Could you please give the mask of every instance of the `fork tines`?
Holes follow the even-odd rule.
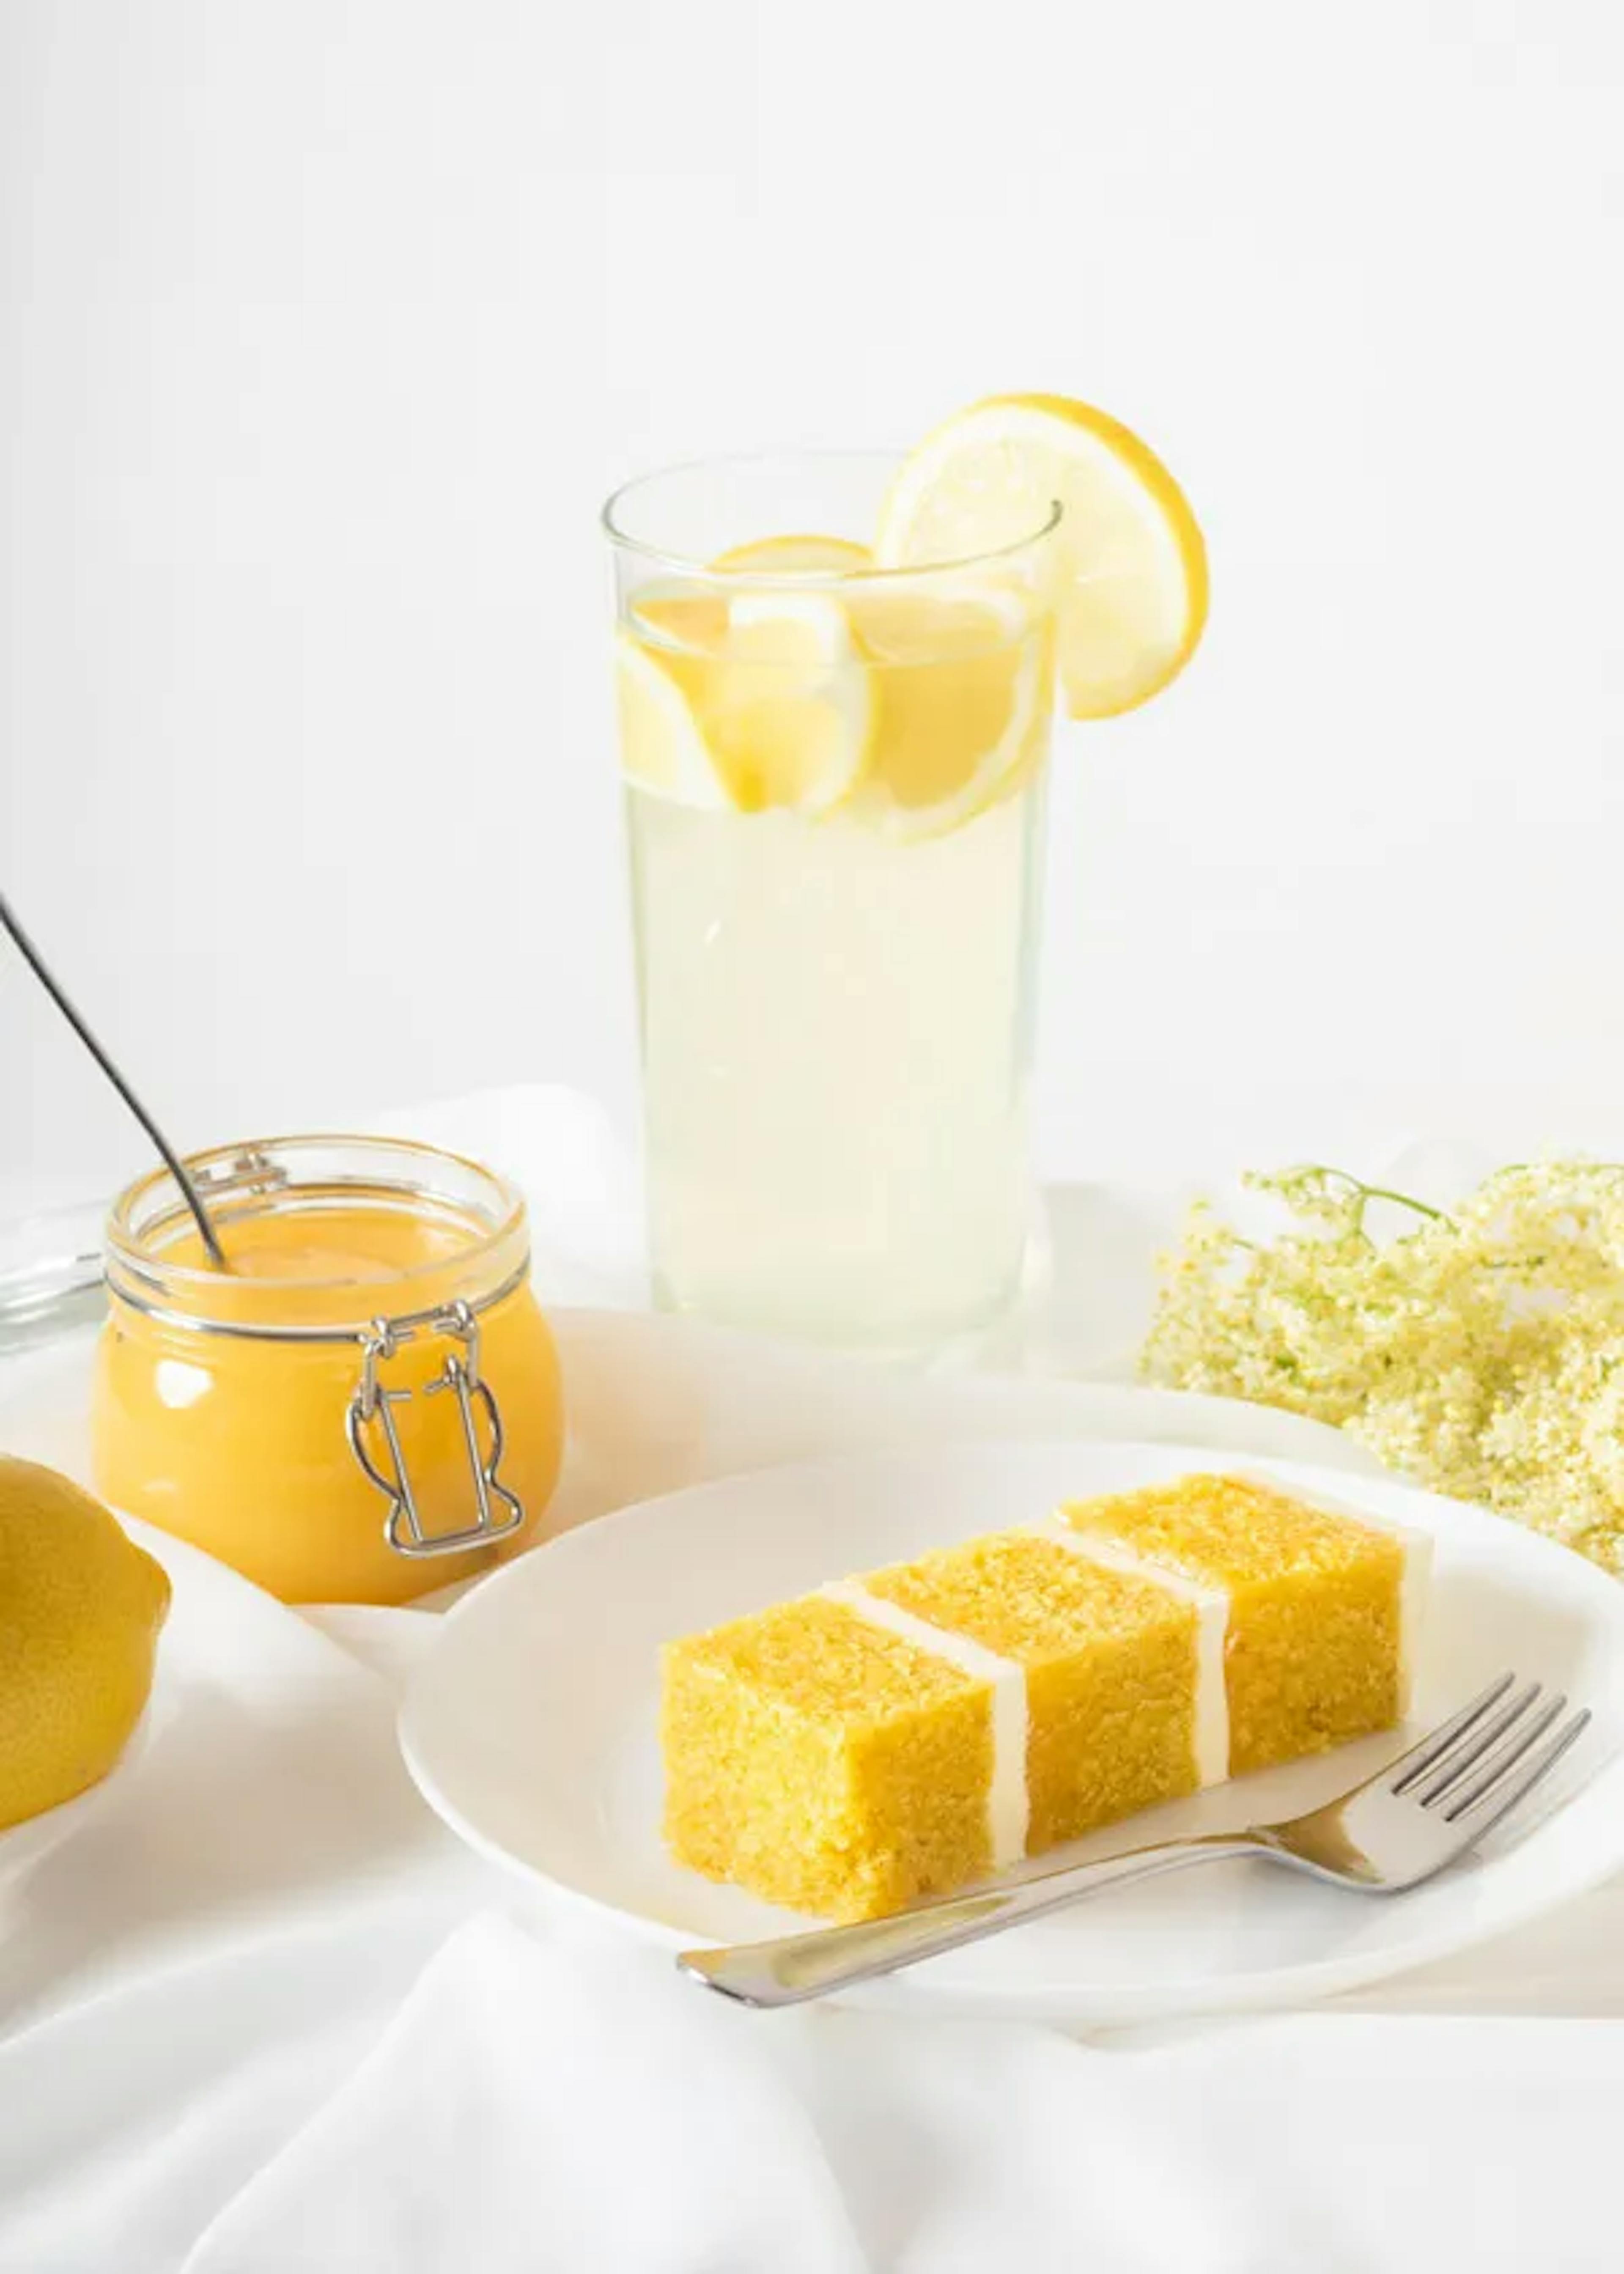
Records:
[[[1394,1796],[1410,1794],[1424,1810],[1439,1810],[1444,1820],[1458,1824],[1470,1818],[1474,1836],[1478,1836],[1528,1795],[1575,1741],[1591,1718],[1588,1709],[1579,1710],[1546,1738],[1565,1711],[1568,1700],[1562,1693],[1547,1694],[1537,1680],[1517,1689],[1517,1675],[1508,1670],[1489,1683],[1477,1697],[1396,1762],[1386,1783]]]

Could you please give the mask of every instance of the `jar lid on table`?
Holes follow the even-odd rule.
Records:
[[[105,1209],[98,1203],[0,1217],[0,1354],[28,1348],[100,1320],[106,1303],[102,1251],[102,1232]]]

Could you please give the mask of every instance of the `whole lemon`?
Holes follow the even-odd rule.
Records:
[[[130,1540],[108,1510],[68,1480],[43,1466],[0,1455],[0,1827],[9,1826],[69,1799],[103,1778],[115,1764],[142,1712],[150,1690],[157,1638],[170,1602],[169,1581],[161,1566]]]

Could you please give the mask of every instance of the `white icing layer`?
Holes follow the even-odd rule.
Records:
[[[1224,1656],[1231,1608],[1229,1592],[1198,1583],[1171,1566],[1149,1560],[1112,1535],[1079,1531],[1056,1511],[1053,1525],[1041,1533],[1090,1562],[1149,1583],[1194,1608],[1197,1619],[1197,1665],[1193,1742],[1197,1777],[1202,1788],[1226,1781],[1229,1774],[1229,1721]]]
[[[1413,1708],[1417,1670],[1428,1600],[1433,1550],[1432,1536],[1408,1529],[1401,1533],[1405,1550],[1405,1563],[1399,1593],[1398,1708],[1401,1718],[1408,1715]]]
[[[1001,1869],[1025,1856],[1029,1811],[1026,1766],[1028,1710],[1025,1668],[966,1637],[923,1620],[890,1600],[868,1593],[854,1578],[827,1583],[818,1593],[851,1609],[861,1618],[989,1685],[992,1765],[987,1806],[988,1831],[993,1869]]]

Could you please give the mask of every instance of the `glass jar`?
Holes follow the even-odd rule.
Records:
[[[563,1442],[560,1371],[552,1337],[530,1289],[528,1218],[516,1189],[478,1164],[436,1148],[403,1141],[339,1135],[279,1139],[198,1155],[189,1163],[231,1268],[212,1268],[172,1176],[161,1170],[131,1186],[114,1205],[105,1234],[109,1313],[98,1351],[92,1429],[96,1488],[117,1508],[192,1542],[285,1600],[398,1603],[472,1573],[530,1543],[556,1480]]]

